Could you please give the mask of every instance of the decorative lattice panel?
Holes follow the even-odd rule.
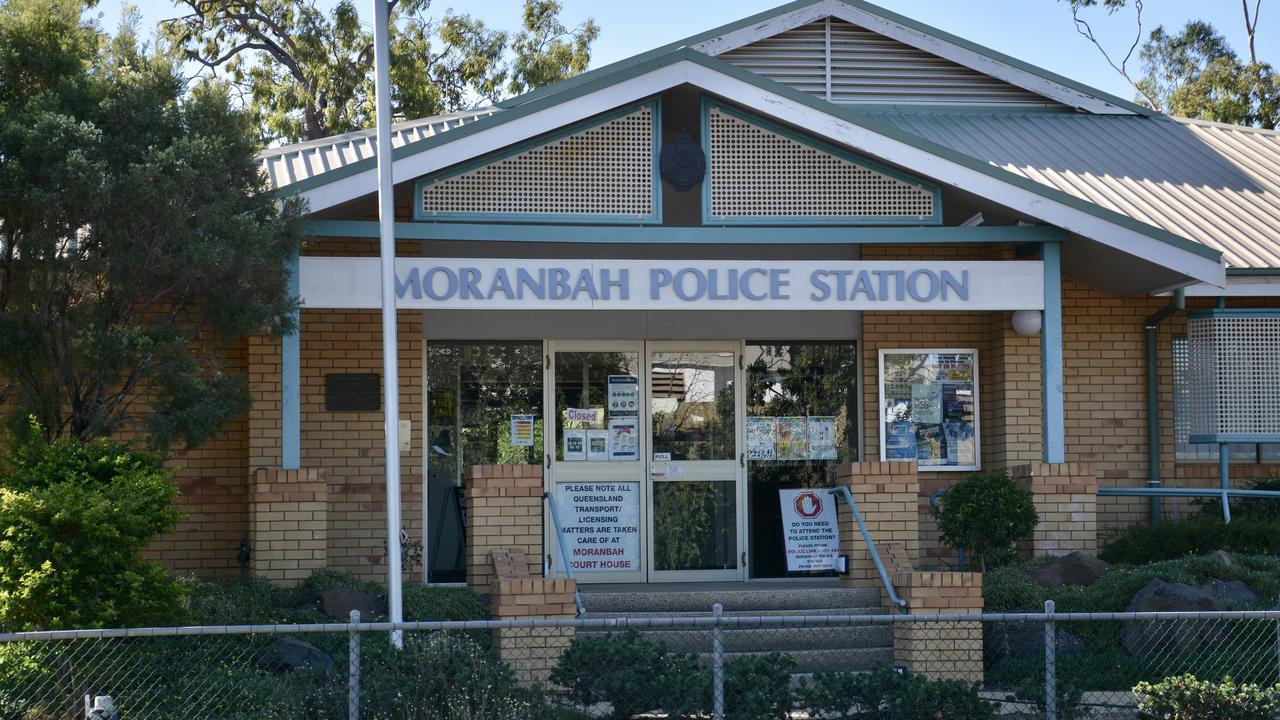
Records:
[[[1212,441],[1207,436],[1224,439],[1228,436],[1274,436],[1280,441],[1280,345],[1280,316],[1242,313],[1214,313],[1189,317],[1187,334],[1189,395],[1189,434],[1193,440]]]
[[[753,217],[868,218],[925,219],[935,216],[935,191],[848,160],[712,107],[709,114],[710,140],[711,216],[715,218]]]
[[[566,216],[587,216],[625,218],[647,218],[654,215],[654,183],[653,106],[647,105],[621,117],[457,175],[421,184],[420,215],[426,217],[457,215]]]

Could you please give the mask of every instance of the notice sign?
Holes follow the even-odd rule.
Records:
[[[556,483],[556,503],[567,550],[575,572],[627,572],[640,570],[639,517],[640,482],[614,482],[610,483]]]
[[[827,490],[817,489],[779,489],[788,572],[828,571],[836,569],[836,559],[839,553],[839,534],[834,497]]]
[[[623,375],[608,375],[608,410],[611,415],[624,414],[637,414],[639,409],[638,380],[635,376]]]

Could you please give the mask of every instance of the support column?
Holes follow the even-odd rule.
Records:
[[[920,561],[919,508],[919,484],[915,462],[862,462],[844,464],[837,468],[838,483],[849,487],[851,495],[858,506],[868,530],[891,574],[896,570],[909,569]],[[880,588],[882,584],[869,552],[850,511],[843,503],[837,503],[841,553],[849,558],[849,575],[840,579],[843,586]]]
[[[300,312],[296,309],[293,313],[294,331],[281,339],[281,417],[282,467],[286,470],[300,469]],[[298,298],[299,292],[299,259],[296,252],[288,261],[287,270],[289,276],[287,292],[290,297]]]
[[[1044,279],[1044,307],[1041,337],[1042,341],[1043,445],[1045,462],[1053,464],[1065,462],[1065,428],[1063,390],[1064,383],[1063,368],[1063,345],[1060,246],[1058,242],[1046,242],[1041,245]]]
[[[326,471],[318,469],[294,470],[259,468],[253,473],[251,490],[250,519],[251,569],[253,574],[279,584],[292,584],[308,576],[315,570],[327,566],[327,535],[328,479]]]
[[[1098,550],[1097,525],[1097,471],[1095,465],[1087,463],[1072,463],[1056,465],[1034,463],[1011,468],[1010,475],[1019,485],[1031,489],[1039,520],[1030,540],[1032,553],[1036,556],[1062,556],[1076,551],[1095,556]]]
[[[576,581],[562,578],[512,578],[501,577],[493,579],[490,587],[492,616],[495,620],[514,619],[572,619],[576,617],[576,606],[574,600]],[[518,681],[525,685],[546,684],[551,671],[575,636],[575,627],[548,627],[544,628],[514,628],[493,630],[493,646],[499,657],[511,667]]]
[[[543,518],[543,478],[541,465],[478,465],[465,467],[467,582],[469,589],[477,593],[488,593],[495,576],[491,556],[495,550],[518,549],[528,561],[529,566],[524,576],[541,576],[544,558],[542,522]]]
[[[984,677],[983,654],[983,627],[980,621],[962,621],[894,623],[893,628],[894,664],[933,680],[958,680],[968,683],[981,683]],[[907,600],[912,614],[923,615],[968,615],[981,613],[984,607],[981,573],[955,572],[900,572],[895,575],[895,584],[902,597]]]

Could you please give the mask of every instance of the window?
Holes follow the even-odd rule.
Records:
[[[980,464],[977,390],[978,382],[977,351],[970,349],[956,350],[941,349],[937,350],[880,350],[880,458],[889,461],[916,461],[920,469],[937,470],[976,470]]]
[[[1193,444],[1189,442],[1190,429],[1189,408],[1190,404],[1189,361],[1187,338],[1183,336],[1174,336],[1172,341],[1173,361],[1175,458],[1177,462],[1218,462],[1219,448],[1214,444]],[[1230,460],[1234,463],[1280,463],[1280,443],[1231,443],[1230,448]]]

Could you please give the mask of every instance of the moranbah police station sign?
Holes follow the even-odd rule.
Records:
[[[396,262],[396,306],[403,309],[500,310],[995,310],[1043,310],[1043,269],[1039,261],[874,261],[610,260],[448,259],[398,258]],[[379,258],[304,257],[300,259],[300,293],[305,308],[380,308]]]

